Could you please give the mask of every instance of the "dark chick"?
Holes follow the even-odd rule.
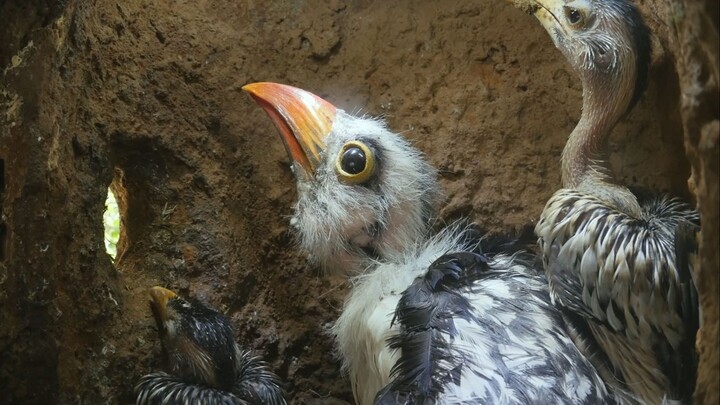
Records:
[[[155,372],[142,377],[136,387],[138,405],[165,404],[260,404],[281,405],[286,403],[279,378],[267,369],[267,365],[248,351],[240,348],[235,342],[233,329],[228,318],[194,299],[183,299],[171,291],[161,287],[153,287],[150,291],[150,306],[157,325],[167,372]]]

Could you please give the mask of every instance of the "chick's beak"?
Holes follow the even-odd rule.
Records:
[[[249,93],[253,98],[268,114],[278,129],[285,146],[290,156],[305,172],[307,176],[312,178],[320,163],[322,152],[326,149],[325,140],[332,128],[337,108],[325,100],[307,91],[287,85],[267,82],[261,82],[244,85],[243,90]]]
[[[159,286],[155,286],[150,289],[149,293],[151,300],[151,306],[153,314],[158,322],[159,323],[167,321],[167,304],[170,299],[177,295],[172,291]]]
[[[562,7],[557,8],[558,5],[556,0],[544,0],[540,1],[536,1],[537,8],[533,12],[533,13],[550,35],[554,37],[553,29],[563,29],[563,27],[552,10],[562,9]]]
[[[555,40],[555,35],[554,30],[563,28],[556,17],[551,10],[556,9],[562,10],[562,0],[505,0],[526,13],[534,15],[553,38]]]

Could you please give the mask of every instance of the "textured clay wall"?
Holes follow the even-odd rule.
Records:
[[[0,390],[3,403],[132,403],[132,387],[139,376],[157,367],[159,347],[147,304],[147,287],[160,284],[203,300],[230,315],[242,344],[256,349],[286,381],[295,404],[352,400],[348,384],[341,376],[324,329],[336,317],[348,287],[341,280],[323,277],[296,250],[287,225],[295,190],[288,160],[269,120],[239,89],[248,82],[270,80],[296,85],[318,93],[347,110],[385,116],[391,127],[407,135],[440,171],[448,202],[441,215],[447,220],[467,216],[491,229],[509,229],[534,220],[559,182],[559,154],[580,113],[581,86],[538,22],[502,1],[296,1],[216,0],[178,1],[0,0]],[[700,341],[704,368],[699,399],[717,398],[718,142],[717,3],[713,1],[641,1],[640,5],[656,35],[650,88],[636,109],[617,127],[610,144],[610,160],[620,180],[695,198],[687,183],[691,173],[704,218],[701,258],[706,327]],[[102,221],[106,190],[111,185],[120,198],[124,224],[118,257],[114,264],[104,251]]]

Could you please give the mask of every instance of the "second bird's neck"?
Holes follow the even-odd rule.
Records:
[[[618,121],[626,111],[630,102],[634,82],[630,79],[622,83],[619,79],[617,83],[601,83],[594,85],[583,81],[583,102],[581,118],[568,139],[562,154],[562,183],[564,188],[576,189],[587,192],[599,198],[618,209],[631,214],[637,214],[639,209],[637,201],[633,194],[625,187],[616,183],[609,166],[606,150],[608,136]]]

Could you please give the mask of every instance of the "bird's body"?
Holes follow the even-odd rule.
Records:
[[[196,382],[186,377],[161,371],[148,374],[142,377],[136,386],[137,398],[136,405],[145,405],[175,404],[190,405],[200,404],[213,405],[278,405],[285,404],[277,377],[267,370],[267,365],[247,350],[242,350],[237,344],[235,348],[236,363],[233,371],[227,373],[236,376],[236,380],[230,387],[215,388],[202,381]]]
[[[379,405],[423,403],[454,404],[521,404],[536,403],[581,404],[612,403],[611,398],[589,361],[582,356],[568,335],[561,315],[549,300],[546,279],[531,266],[531,257],[521,252],[511,255],[510,249],[498,243],[485,243],[481,249],[477,245],[477,237],[466,238],[461,228],[451,228],[409,254],[406,262],[381,264],[355,284],[335,329],[341,352],[358,392],[358,403],[368,403],[381,388],[375,403]],[[363,339],[353,338],[363,332],[371,334]],[[367,305],[379,296],[381,301],[373,306]]]
[[[698,322],[698,303],[693,279],[692,256],[696,248],[694,234],[699,225],[699,215],[689,205],[668,197],[640,198],[628,189],[614,181],[603,155],[606,139],[619,119],[634,106],[645,88],[649,68],[650,48],[649,32],[635,6],[627,0],[531,0],[531,9],[579,76],[583,86],[583,109],[579,123],[569,137],[562,156],[563,188],[556,192],[546,204],[536,229],[553,300],[562,310],[571,327],[576,342],[592,360],[606,382],[624,402],[654,404],[666,401],[690,401],[694,386],[696,363],[694,343]]]
[[[185,300],[169,290],[156,286],[151,291],[151,308],[158,327],[168,372],[156,372],[143,376],[136,386],[137,405],[153,405],[166,404],[189,405],[199,404],[214,405],[286,405],[279,378],[269,370],[266,364],[236,343],[230,321],[223,315],[207,307],[195,299]]]
[[[636,217],[618,211],[596,197],[575,190],[561,189],[550,199],[535,230],[540,237],[552,295],[558,305],[582,316],[605,359],[596,363],[617,390],[632,392],[636,400],[652,403],[669,398],[689,398],[693,390],[695,373],[694,336],[698,321],[697,300],[689,262],[678,258],[678,249],[690,254],[693,246],[680,246],[676,243],[677,231],[685,223],[698,224],[698,214],[686,204],[670,198],[654,198],[641,206],[641,214]]]
[[[351,116],[312,94],[296,88],[270,83],[256,83],[245,87],[273,118],[293,159],[298,183],[298,201],[292,223],[300,236],[300,243],[326,271],[345,273],[353,287],[332,330],[339,355],[351,381],[357,404],[410,404],[414,403],[465,404],[475,403],[502,404],[546,403],[581,404],[613,402],[599,376],[569,338],[559,311],[550,303],[545,276],[531,265],[532,259],[522,252],[523,242],[484,238],[467,226],[452,226],[433,236],[429,228],[440,193],[434,171],[408,142],[375,119]]]

